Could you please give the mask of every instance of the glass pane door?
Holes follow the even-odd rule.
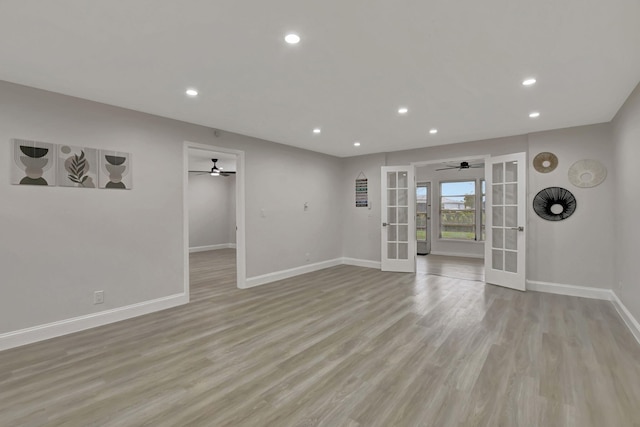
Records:
[[[525,200],[526,158],[524,153],[516,154],[492,158],[487,169],[487,178],[488,223],[485,256],[486,278],[487,282],[518,289],[524,290],[525,244],[524,225],[526,221],[525,212]]]
[[[394,271],[415,272],[415,233],[415,218],[413,213],[415,209],[415,193],[412,166],[382,167],[382,210],[381,214],[382,220],[382,269],[386,271]]]

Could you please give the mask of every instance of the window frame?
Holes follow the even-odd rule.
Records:
[[[486,201],[486,182],[485,178],[469,178],[465,179],[451,179],[438,181],[438,239],[444,241],[467,242],[483,242],[486,240],[482,238],[482,231],[483,227],[482,220],[484,216],[486,221],[485,211],[483,207],[483,196]],[[474,193],[475,201],[473,210],[474,212],[474,238],[470,239],[446,237],[442,237],[442,217],[443,205],[442,201],[443,197],[464,197],[465,195],[442,196],[442,185],[449,183],[466,183],[464,182],[474,183]],[[485,182],[485,192],[482,191],[482,183]]]

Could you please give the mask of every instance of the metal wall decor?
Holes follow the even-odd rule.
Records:
[[[569,190],[559,187],[550,187],[542,190],[534,197],[533,204],[533,208],[537,215],[546,220],[551,221],[560,221],[568,218],[576,211],[577,203],[575,196]]]
[[[533,161],[533,165],[536,170],[541,173],[548,173],[556,169],[558,165],[558,159],[556,155],[550,152],[541,152],[534,157]]]
[[[599,162],[596,160],[586,159],[575,162],[569,169],[568,174],[569,181],[574,185],[581,188],[589,188],[597,186],[604,181],[607,175],[607,169]]]
[[[356,197],[355,201],[356,203],[356,207],[368,207],[368,180],[362,171],[356,179],[355,184],[355,189]]]

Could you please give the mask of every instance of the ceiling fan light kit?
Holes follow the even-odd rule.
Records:
[[[476,168],[484,168],[484,163],[474,164],[470,164],[470,163],[466,161],[462,161],[459,165],[455,166],[449,166],[444,168],[436,169],[436,171],[451,170],[453,170],[457,169],[459,171],[467,169]]]
[[[217,167],[217,163],[218,159],[211,159],[213,163],[213,168],[212,166],[211,170],[206,171],[196,170],[190,170],[187,172],[191,173],[204,174],[208,174],[212,176],[222,176],[226,177],[237,174],[236,173],[236,171],[224,171],[220,168]]]

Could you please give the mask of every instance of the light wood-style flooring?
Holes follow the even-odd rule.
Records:
[[[421,255],[417,256],[417,272],[440,276],[468,280],[484,282],[484,260],[475,258],[456,257],[430,254],[428,255]]]
[[[530,292],[524,293],[440,275],[384,273],[373,269],[348,266],[335,267],[248,290],[235,289],[233,250],[198,253],[191,256],[192,304],[0,353],[0,426],[350,426],[456,426],[617,427],[640,426],[640,347],[608,302]]]

